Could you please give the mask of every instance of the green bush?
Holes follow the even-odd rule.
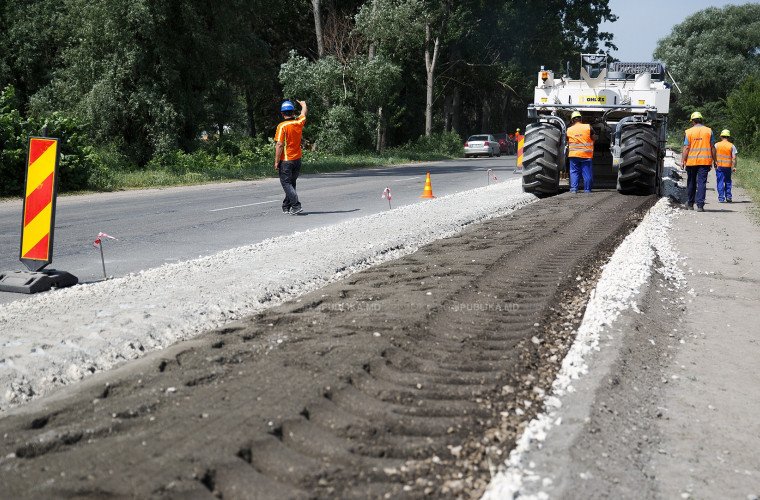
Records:
[[[25,132],[22,125],[22,119],[17,107],[15,92],[10,86],[0,91],[0,196],[20,196],[24,179],[24,165],[26,153],[25,138]]]
[[[59,191],[68,191],[88,189],[91,176],[97,165],[97,158],[87,138],[85,125],[70,117],[58,112],[48,115],[24,120],[19,111],[15,96],[15,90],[9,86],[0,93],[0,181],[0,196],[20,196],[26,167],[26,161],[29,137],[40,136],[45,129],[47,137],[54,137],[60,139]]]
[[[746,77],[738,87],[728,96],[727,105],[730,117],[730,125],[732,134],[742,154],[751,153],[760,154],[760,73]]]
[[[330,108],[327,112],[318,135],[317,144],[318,149],[330,153],[337,153],[344,154],[357,152],[362,146],[367,143],[366,130],[363,123],[362,117],[357,115],[353,108],[343,105],[337,105]]]
[[[462,155],[463,149],[463,143],[460,136],[456,132],[451,132],[434,133],[430,136],[421,136],[418,139],[396,149],[397,151],[416,156],[429,156],[431,155],[443,157],[457,157]]]

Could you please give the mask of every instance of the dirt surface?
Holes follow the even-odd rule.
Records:
[[[760,306],[760,231],[755,204],[751,203],[747,191],[734,187],[733,204],[718,204],[714,186],[714,173],[710,173],[706,213],[684,211],[674,225],[673,239],[678,250],[685,258],[688,288],[692,290],[675,334],[683,341],[668,368],[665,378],[670,383],[662,385],[666,418],[659,422],[663,440],[653,463],[662,497],[759,499],[760,494],[760,324],[757,317]]]
[[[489,481],[491,468],[503,460],[524,424],[535,416],[579,322],[600,263],[640,219],[654,200],[602,192],[587,196],[569,194],[541,201],[508,216],[476,225],[457,236],[430,244],[412,255],[369,269],[250,319],[175,346],[14,411],[0,421],[0,491],[11,497],[269,498],[476,497]]]

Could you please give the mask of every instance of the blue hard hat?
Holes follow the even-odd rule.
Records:
[[[281,112],[288,112],[296,110],[294,105],[291,101],[287,100],[281,104]]]

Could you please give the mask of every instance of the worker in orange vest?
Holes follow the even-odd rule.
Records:
[[[697,211],[704,212],[704,207],[706,196],[706,182],[711,167],[716,165],[716,158],[712,130],[703,125],[703,115],[697,111],[691,114],[690,119],[692,123],[692,127],[686,130],[682,159],[682,164],[686,167],[687,175],[687,208],[693,210],[696,201]]]
[[[720,133],[721,141],[715,144],[715,151],[717,164],[716,171],[716,175],[718,198],[719,203],[727,202],[732,203],[732,172],[736,172],[737,158],[737,149],[730,139],[731,135],[729,129],[725,129]]]
[[[572,125],[567,129],[568,147],[568,155],[570,162],[570,190],[573,194],[578,192],[580,177],[583,177],[584,192],[590,193],[593,185],[593,164],[594,142],[597,136],[590,125],[582,123],[582,116],[580,112],[574,111],[571,116]]]
[[[517,128],[514,135],[514,145],[515,153],[513,154],[517,154],[520,140],[524,139],[524,137],[521,133],[521,129]]]

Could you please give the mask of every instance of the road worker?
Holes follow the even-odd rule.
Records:
[[[580,177],[583,176],[583,186],[584,192],[589,193],[592,191],[593,181],[593,164],[594,142],[597,137],[591,125],[582,123],[582,114],[578,111],[574,111],[571,116],[572,125],[567,129],[568,147],[568,153],[570,173],[570,191],[577,194],[579,187]]]
[[[520,128],[516,128],[516,130],[514,134],[514,139],[513,150],[512,154],[517,154],[517,153],[519,146],[519,142],[524,139],[524,137],[521,133],[521,129]]]
[[[301,144],[303,128],[306,122],[307,106],[306,101],[298,101],[301,108],[300,116],[296,117],[294,104],[289,100],[285,100],[281,105],[280,110],[283,120],[277,127],[275,137],[275,151],[274,168],[278,170],[281,184],[285,194],[282,206],[283,214],[296,215],[302,212],[303,210],[296,191],[296,183],[301,167],[302,149]]]
[[[689,116],[693,126],[686,130],[681,164],[685,166],[687,173],[687,208],[693,211],[696,202],[697,211],[704,212],[704,207],[706,196],[706,182],[711,167],[716,165],[715,149],[713,145],[713,137],[711,129],[703,125],[703,116],[699,111],[695,111]]]
[[[731,141],[731,132],[727,129],[723,129],[720,135],[722,141],[715,143],[715,150],[717,166],[716,167],[716,175],[718,198],[719,203],[727,202],[732,203],[732,172],[736,172],[737,158],[738,153],[736,147]]]

